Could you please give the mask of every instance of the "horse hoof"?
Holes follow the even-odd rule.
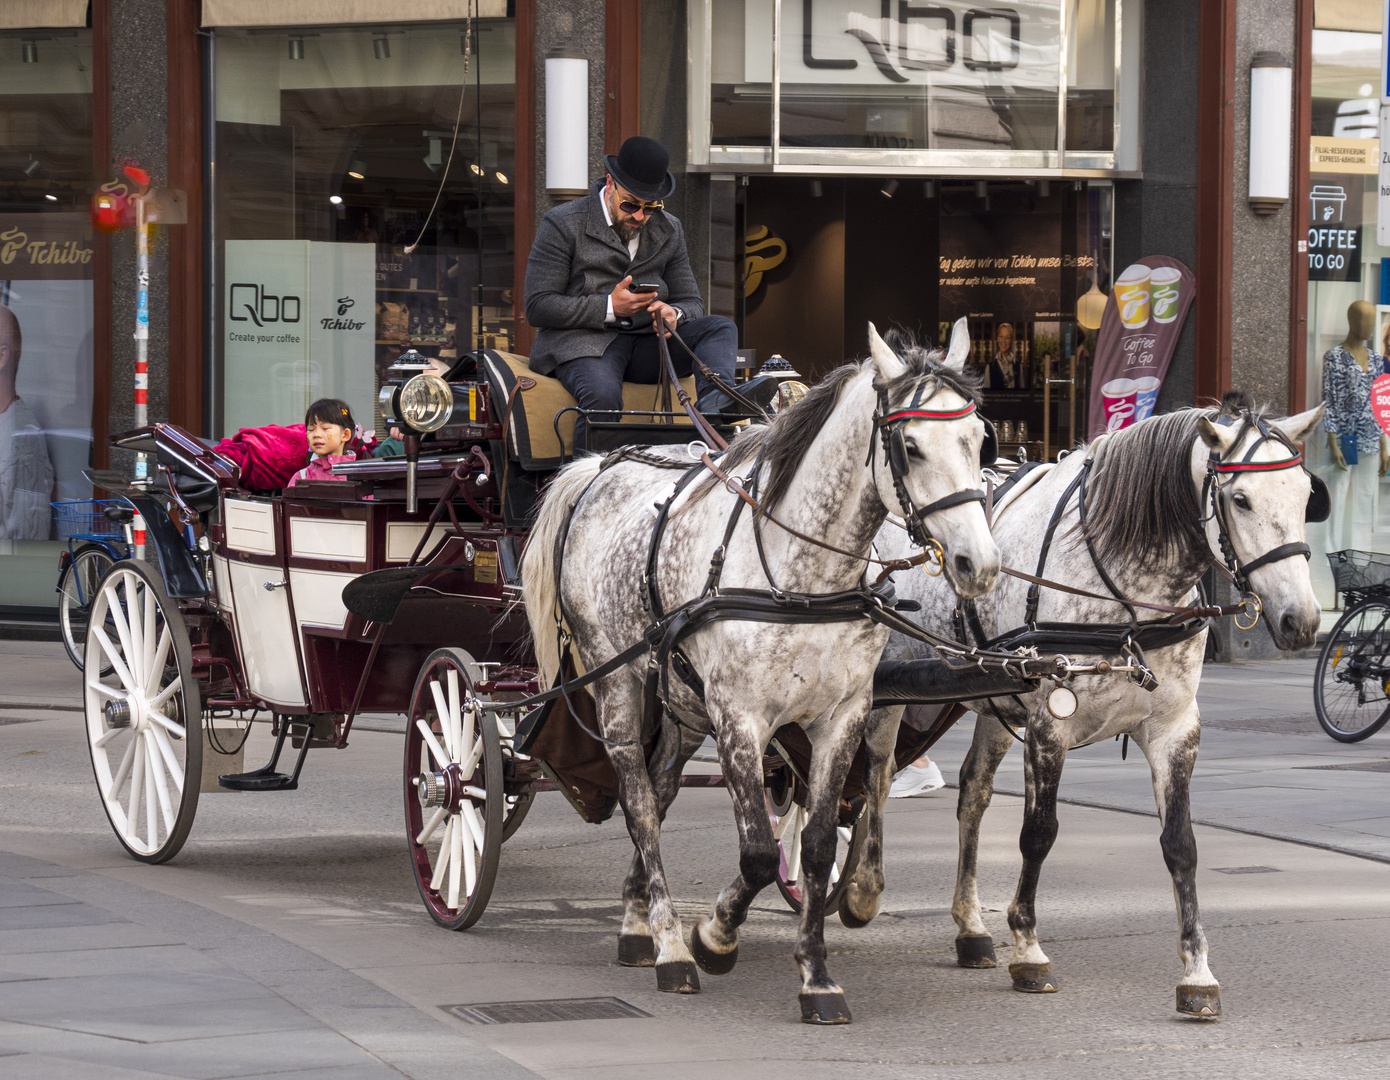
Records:
[[[838,914],[843,925],[852,929],[858,929],[867,925],[877,914],[879,906],[877,895],[870,896],[860,890],[855,883],[850,882],[839,899]]]
[[[843,993],[818,992],[808,994],[804,993],[800,995],[801,1018],[803,1023],[823,1026],[847,1024],[851,1022],[852,1018]]]
[[[655,964],[658,990],[664,992],[686,994],[698,993],[700,989],[698,972],[694,963],[690,961],[669,961]]]
[[[650,967],[655,965],[655,951],[653,940],[650,936],[634,934],[620,934],[618,941],[618,962],[620,966],[637,967]]]
[[[738,948],[736,943],[731,950],[723,953],[716,952],[707,945],[700,932],[699,923],[692,928],[691,941],[691,951],[700,970],[712,975],[723,975],[731,972],[737,962]]]
[[[958,966],[979,969],[996,967],[997,963],[992,937],[988,935],[962,935],[955,940]]]
[[[1013,963],[1009,968],[1014,990],[1027,993],[1054,993],[1060,989],[1060,981],[1052,972],[1049,964]]]
[[[1215,1018],[1222,1015],[1218,985],[1188,986],[1178,985],[1176,992],[1176,1008],[1179,1013],[1199,1018]]]
[[[838,915],[843,925],[851,929],[858,929],[866,926],[871,919],[862,919],[857,915],[851,912],[848,904],[842,898],[838,908]]]

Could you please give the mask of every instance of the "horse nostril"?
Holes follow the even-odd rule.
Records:
[[[959,554],[954,557],[954,564],[957,574],[964,579],[968,579],[974,576],[974,564],[972,560],[968,555]]]
[[[1283,637],[1288,641],[1296,640],[1300,635],[1301,628],[1300,621],[1293,614],[1287,613],[1280,618],[1280,627]]]

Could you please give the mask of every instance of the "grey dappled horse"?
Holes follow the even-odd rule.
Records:
[[[1197,856],[1189,809],[1189,785],[1201,735],[1196,697],[1206,645],[1206,630],[1179,644],[1146,652],[1159,686],[1151,693],[1123,675],[1080,676],[1073,685],[1080,705],[1072,716],[1060,720],[1047,707],[1048,684],[1030,694],[978,703],[973,743],[960,773],[958,877],[952,912],[958,926],[957,955],[962,967],[994,967],[992,937],[982,919],[976,883],[979,826],[991,797],[993,777],[1014,739],[1004,724],[1025,729],[1025,819],[1019,843],[1025,863],[1007,919],[1015,940],[1010,970],[1016,990],[1049,993],[1060,985],[1037,938],[1034,905],[1039,872],[1057,834],[1056,796],[1067,749],[1126,734],[1141,748],[1150,765],[1161,827],[1160,846],[1174,883],[1183,974],[1177,988],[1177,1009],[1193,1016],[1220,1014],[1219,985],[1209,970],[1195,887]],[[1083,490],[1095,561],[1078,529],[1077,496],[1070,494],[1042,576],[1092,592],[1111,596],[1097,569],[1097,560],[1125,598],[1171,605],[1191,604],[1199,577],[1222,556],[1217,521],[1204,497],[1210,453],[1228,462],[1243,461],[1261,434],[1243,421],[1219,427],[1216,410],[1190,409],[1153,417],[1073,452],[1008,506],[993,526],[1005,566],[1035,573],[1043,538],[1057,505],[1091,454],[1095,465]],[[1243,568],[1272,552],[1277,558],[1249,572],[1271,635],[1280,649],[1299,650],[1312,645],[1321,620],[1305,557],[1278,549],[1303,544],[1311,479],[1294,464],[1291,448],[1271,438],[1254,450],[1252,464],[1275,463],[1273,471],[1246,469],[1231,474],[1220,490],[1230,545]],[[1037,620],[1052,623],[1127,623],[1130,617],[1117,602],[1084,598],[1042,588]],[[915,621],[952,637],[956,596],[922,573],[896,574],[898,596],[923,603]],[[1029,583],[1005,575],[997,588],[977,602],[980,620],[989,638],[1023,625]],[[862,860],[840,903],[856,925],[873,916],[883,881],[878,844],[866,843]],[[882,774],[873,794],[882,799],[892,770],[891,750],[901,709],[875,711],[867,734],[873,773]],[[1322,406],[1296,416],[1264,423],[1301,443],[1321,417]],[[889,525],[879,534],[878,551],[891,556],[907,547],[901,530]],[[894,635],[892,651],[926,654],[927,647]],[[1163,616],[1137,608],[1139,620]]]
[[[774,731],[791,722],[804,727],[812,746],[803,859],[806,893],[795,954],[800,969],[802,1019],[816,1024],[849,1022],[843,992],[827,972],[823,926],[842,787],[870,710],[873,675],[889,633],[863,617],[834,623],[721,621],[702,626],[680,646],[704,690],[703,702],[680,677],[670,677],[668,707],[678,724],[664,723],[659,733],[643,730],[643,686],[647,653],[592,684],[602,734],[619,779],[620,799],[636,852],[624,890],[625,916],[619,940],[620,963],[655,964],[659,990],[696,992],[695,957],[708,972],[728,972],[735,961],[739,928],[755,895],[775,879],[779,860],[764,801],[763,754]],[[749,428],[720,459],[720,468],[756,489],[765,511],[793,530],[865,557],[888,511],[904,514],[875,422],[882,390],[889,405],[965,413],[978,391],[963,373],[969,342],[959,329],[948,352],[895,354],[870,326],[871,360],[839,368],[769,425]],[[558,595],[582,667],[592,671],[642,637],[652,621],[643,584],[657,506],[671,496],[680,473],[629,460],[600,471],[600,458],[586,456],[562,470],[546,497],[523,561],[523,592],[544,686],[558,672],[557,557],[563,572]],[[669,893],[659,853],[660,824],[678,789],[682,767],[708,732],[713,732],[734,808],[740,843],[739,874],[692,933],[693,958]],[[720,587],[828,594],[861,588],[866,562],[797,538],[773,521],[745,509],[727,543]],[[737,497],[713,476],[702,476],[675,497],[661,543],[656,585],[667,613],[701,595]],[[906,491],[917,508],[979,485],[984,424],[972,412],[955,419],[906,421]],[[962,596],[978,596],[993,585],[1000,561],[979,501],[959,501],[926,517],[930,530],[945,550],[946,574]],[[649,765],[642,743],[660,735]],[[755,516],[766,562],[761,561],[755,538]]]

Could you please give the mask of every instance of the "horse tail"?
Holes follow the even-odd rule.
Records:
[[[551,686],[560,668],[560,657],[556,631],[558,603],[557,559],[572,510],[599,472],[602,457],[589,455],[563,468],[548,488],[527,544],[521,565],[523,599],[537,662],[539,684],[543,690]]]

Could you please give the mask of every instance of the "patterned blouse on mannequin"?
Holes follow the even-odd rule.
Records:
[[[1371,410],[1371,386],[1376,377],[1387,371],[1386,357],[1371,350],[1367,370],[1363,372],[1353,356],[1343,345],[1337,344],[1325,354],[1323,362],[1323,393],[1326,409],[1323,420],[1325,430],[1330,433],[1348,437],[1355,434],[1359,455],[1376,455],[1380,449],[1382,432]]]

